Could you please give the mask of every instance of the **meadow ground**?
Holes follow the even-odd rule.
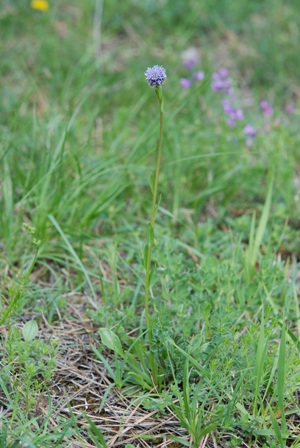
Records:
[[[243,0],[228,2],[224,0],[166,0],[162,1],[72,0],[40,1],[2,0],[0,7],[1,84],[0,153],[0,448],[41,447],[192,447],[300,447],[299,388],[300,314],[299,310],[300,210],[300,136],[299,132],[300,62],[299,44],[300,26],[299,0]],[[150,226],[153,180],[159,133],[159,105],[154,90],[147,85],[143,72],[154,64],[165,66],[163,145],[155,229]],[[145,265],[154,273],[149,288],[145,284]]]

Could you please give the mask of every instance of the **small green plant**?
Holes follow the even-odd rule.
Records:
[[[23,325],[22,332],[16,326],[11,326],[8,331],[6,346],[6,352],[4,352],[2,360],[2,381],[7,381],[5,388],[9,393],[10,385],[17,392],[18,400],[23,400],[25,412],[29,412],[35,404],[40,391],[44,384],[48,383],[53,373],[56,363],[56,354],[58,346],[58,341],[53,339],[47,343],[38,337],[38,326],[36,320],[32,320]]]
[[[213,406],[216,409],[210,408],[209,403],[212,395],[214,400],[218,400],[218,392],[211,387],[207,387],[207,380],[210,372],[192,357],[196,345],[191,343],[187,351],[180,349],[172,340],[170,345],[179,350],[184,359],[182,383],[180,385],[175,372],[171,357],[169,359],[174,383],[171,390],[173,392],[163,395],[168,404],[190,436],[190,447],[197,448],[205,435],[213,431],[217,426],[221,424],[226,407],[222,405],[218,411],[218,404]],[[191,380],[192,376],[196,374],[200,380],[196,382]]]
[[[113,352],[114,360],[110,365],[101,353],[94,347],[94,353],[104,364],[109,374],[117,388],[121,389],[124,385],[129,384],[137,385],[146,391],[152,390],[154,381],[152,375],[151,362],[155,361],[155,373],[157,383],[154,385],[159,392],[162,388],[164,375],[159,366],[158,360],[149,349],[149,347],[143,341],[144,333],[140,336],[127,341],[127,348],[123,350],[121,342],[117,334],[108,328],[100,328],[98,331],[103,345]]]
[[[16,281],[12,285],[8,287],[8,293],[7,291],[8,300],[4,296],[0,296],[0,326],[10,319],[13,315],[21,309],[24,304],[24,290],[29,280],[32,271],[34,267],[38,257],[38,253],[40,244],[40,241],[35,238],[35,229],[27,224],[24,224],[24,228],[31,234],[32,238],[32,243],[35,249],[34,255],[27,269],[22,272],[21,273]]]

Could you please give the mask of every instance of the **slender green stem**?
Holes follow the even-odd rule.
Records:
[[[152,204],[151,223],[151,224],[154,229],[156,214],[156,206],[158,187],[159,174],[160,170],[161,160],[162,150],[163,128],[163,111],[161,107],[160,112],[160,129],[159,142],[157,155],[157,159],[155,177],[153,192]]]
[[[153,188],[152,205],[151,218],[151,225],[154,233],[154,229],[157,207],[157,202],[158,184],[159,176],[161,161],[162,150],[163,130],[163,111],[162,96],[161,98],[158,96],[160,103],[160,128],[159,141],[157,153],[156,167],[154,183]],[[149,310],[149,294],[150,286],[151,264],[152,244],[148,242],[148,247],[146,265],[145,295],[145,315],[146,325],[148,332],[148,336],[150,345],[152,340],[152,330],[150,321]]]

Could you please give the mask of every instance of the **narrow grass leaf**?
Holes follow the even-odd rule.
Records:
[[[286,330],[289,336],[294,343],[298,351],[300,352],[300,341],[298,337],[288,328],[286,328]]]
[[[258,256],[259,251],[267,225],[268,220],[271,206],[272,195],[273,189],[273,176],[272,174],[271,180],[269,184],[268,192],[267,195],[262,214],[260,218],[253,246],[253,248],[251,260],[252,265],[254,266]]]
[[[186,440],[176,436],[171,435],[167,437],[172,440],[173,440],[178,443],[184,446],[189,447],[190,447],[190,441]]]
[[[257,344],[257,347],[255,363],[255,391],[254,402],[253,407],[254,413],[256,416],[258,411],[257,407],[257,403],[259,398],[259,391],[263,376],[263,369],[266,355],[267,351],[268,341],[265,337],[264,324],[265,326],[264,318],[264,314],[262,313],[261,323],[260,328],[259,336]]]
[[[88,415],[84,415],[87,420],[90,426],[89,430],[89,434],[93,440],[96,444],[97,448],[108,448],[108,446],[102,433],[92,420]]]
[[[287,434],[287,426],[285,416],[284,402],[285,382],[285,376],[286,354],[286,341],[285,334],[286,336],[285,326],[283,326],[282,331],[280,345],[279,349],[278,366],[277,388],[278,398],[278,405],[281,412],[282,431]]]
[[[89,302],[96,310],[98,307],[95,301],[96,299],[96,295],[89,276],[86,270],[78,256],[61,228],[54,217],[52,215],[48,215],[49,218],[61,236],[66,245],[67,248],[70,253],[82,271],[90,288],[90,289],[95,300],[92,300],[89,296],[88,298]]]
[[[284,441],[282,437],[281,431],[275,415],[272,409],[270,408],[269,407],[269,411],[272,422],[273,427],[275,435],[282,448],[285,448],[286,446]]]
[[[96,356],[104,365],[110,377],[111,377],[113,381],[115,377],[115,374],[109,363],[101,353],[94,347],[93,346],[93,350]]]

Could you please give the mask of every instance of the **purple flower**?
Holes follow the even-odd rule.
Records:
[[[184,66],[189,70],[193,68],[197,65],[197,61],[193,59],[188,59],[184,61]]]
[[[199,81],[203,80],[205,76],[203,71],[198,71],[193,74],[193,78],[197,81]]]
[[[262,100],[260,103],[260,108],[262,111],[264,116],[271,116],[273,113],[273,109],[271,105],[266,100]]]
[[[244,114],[242,110],[234,107],[232,106],[230,101],[225,99],[221,101],[223,102],[222,103],[224,111],[229,118],[230,119],[234,121],[237,120],[243,120],[244,118]]]
[[[247,124],[244,128],[244,133],[246,137],[253,139],[256,137],[256,131],[254,127],[250,124]]]
[[[229,89],[225,89],[224,93],[226,94],[224,95],[230,95],[232,97],[234,95],[234,91],[232,87],[227,88]]]
[[[242,110],[240,109],[234,109],[234,114],[236,119],[239,120],[243,120],[244,118],[244,114]]]
[[[231,82],[230,80],[214,79],[214,80],[211,85],[212,90],[215,91],[229,91],[227,90],[231,88]]]
[[[290,114],[294,112],[294,107],[291,105],[287,105],[285,108],[285,113]]]
[[[220,68],[218,71],[213,73],[212,76],[213,80],[219,81],[222,80],[227,80],[229,77],[229,72],[228,70],[224,68]]]
[[[222,100],[222,102],[223,108],[225,113],[229,113],[230,112],[232,107],[230,103],[230,101],[225,99],[226,100]]]
[[[164,82],[167,76],[166,74],[166,70],[161,66],[156,65],[150,68],[147,68],[145,75],[147,81],[150,86],[156,88],[162,85]]]
[[[229,118],[227,121],[228,126],[233,127],[237,126],[236,125],[236,121],[233,119]]]
[[[218,71],[213,73],[212,76],[212,81],[213,79],[211,86],[212,90],[217,91],[221,91],[228,95],[233,93],[232,85],[232,81],[229,77],[229,72],[228,70],[224,68],[220,68]]]
[[[229,71],[225,68],[220,68],[218,72],[221,78],[228,78],[229,74]]]
[[[184,88],[189,88],[192,86],[192,82],[189,79],[185,78],[181,78],[180,83],[181,87]]]
[[[222,79],[219,73],[218,72],[214,72],[212,75],[212,79],[215,81],[220,81]]]

